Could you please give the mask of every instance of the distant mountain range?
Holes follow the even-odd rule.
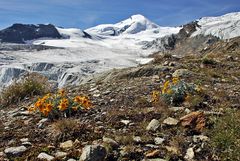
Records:
[[[145,17],[141,15],[134,15],[129,18],[118,23],[114,24],[103,24],[87,29],[84,31],[75,28],[69,29],[58,28],[51,24],[44,25],[44,24],[35,25],[27,24],[14,24],[7,28],[0,31],[0,38],[1,42],[16,43],[25,43],[26,41],[46,38],[47,39],[75,39],[88,38],[97,39],[104,38],[104,39],[115,36],[120,38],[125,37],[125,38],[129,37],[130,38],[134,37],[145,40],[153,39],[163,37],[167,35],[176,34],[180,31],[181,28],[188,25],[188,24],[178,27],[162,27],[154,23]],[[191,32],[191,36],[204,35],[210,35],[215,36],[221,39],[229,39],[240,35],[240,12],[236,12],[234,13],[230,13],[222,16],[216,17],[205,17],[194,21],[189,24],[193,24],[195,21],[195,33]]]

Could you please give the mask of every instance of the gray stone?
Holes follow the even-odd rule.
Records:
[[[193,160],[195,153],[194,155],[194,151],[193,148],[188,148],[185,156],[184,155],[184,159],[186,159],[188,161],[192,161]]]
[[[147,144],[144,146],[157,149],[158,147],[159,149],[159,146],[151,144]]]
[[[99,145],[88,145],[84,147],[82,151],[82,153],[80,157],[80,160],[78,161],[103,161],[105,158],[107,154],[107,152],[105,148],[103,146]]]
[[[188,114],[192,111],[191,110],[187,108],[183,111]]]
[[[108,144],[112,146],[112,147],[116,147],[116,149],[119,145],[116,141],[110,138],[104,137],[103,138],[103,142]]]
[[[22,112],[18,112],[14,114],[13,113],[13,117],[24,116],[28,116],[33,114],[28,111],[20,111]]]
[[[121,120],[120,122],[126,125],[127,125],[132,121],[128,120]]]
[[[27,152],[27,148],[24,146],[20,146],[18,147],[14,147],[6,148],[4,151],[5,154],[12,156],[18,156],[25,152],[26,150]]]
[[[66,157],[68,155],[66,154],[68,153],[59,151],[55,153],[55,157],[62,158]]]
[[[43,152],[41,153],[36,157],[41,160],[45,160],[50,161],[54,159],[54,157]]]
[[[45,118],[41,120],[37,123],[38,128],[44,128],[44,124],[49,120],[46,118]]]
[[[141,143],[142,141],[140,136],[134,136],[133,138],[133,142],[134,141],[137,143]]]
[[[141,161],[167,161],[167,160],[159,158],[155,158],[153,159],[145,159]]]
[[[193,137],[193,141],[196,143],[200,141],[205,142],[209,140],[210,139],[206,136],[202,135],[194,135]]]
[[[151,121],[148,125],[146,129],[146,130],[151,131],[156,131],[159,127],[160,126],[160,122],[158,120],[154,119],[152,120]]]
[[[168,109],[175,112],[179,111],[182,111],[186,108],[184,107],[172,107]]]
[[[172,77],[182,77],[189,76],[191,74],[189,70],[187,69],[179,69],[175,71],[172,75]]]
[[[163,121],[163,124],[170,125],[177,125],[179,121],[173,118],[169,117]]]
[[[154,138],[154,141],[156,145],[158,145],[162,144],[165,140],[165,139],[159,137],[155,137],[157,138]]]
[[[27,138],[23,138],[19,140],[22,142],[28,142],[30,140]]]
[[[64,149],[68,149],[73,147],[73,141],[72,140],[68,140],[68,141],[61,143],[60,144],[60,148]]]
[[[66,161],[75,161],[77,160],[71,158]]]

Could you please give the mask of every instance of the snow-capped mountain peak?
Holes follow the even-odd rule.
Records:
[[[138,14],[137,15],[133,15],[129,18],[118,23],[114,24],[109,24],[99,25],[95,27],[87,29],[86,31],[93,34],[98,34],[108,36],[117,36],[121,34],[135,34],[140,32],[145,31],[149,29],[159,28],[159,26],[148,19],[142,15]]]

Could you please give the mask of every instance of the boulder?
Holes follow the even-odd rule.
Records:
[[[163,124],[167,125],[171,125],[169,126],[173,125],[177,125],[179,121],[173,118],[169,117],[163,121]]]
[[[18,147],[14,147],[6,148],[4,151],[5,154],[12,156],[19,156],[26,151],[27,151],[27,148],[24,146],[20,146]]]
[[[41,153],[36,157],[41,160],[45,160],[50,161],[54,159],[54,157],[43,152]]]
[[[72,140],[68,140],[68,141],[61,143],[60,144],[60,148],[64,149],[68,149],[73,147],[73,141]]]
[[[98,145],[88,145],[83,148],[81,156],[80,155],[80,160],[78,161],[103,161],[105,158],[107,154],[107,153],[106,149],[102,146],[97,144]]]
[[[154,119],[152,120],[151,121],[148,125],[146,129],[146,130],[151,131],[156,131],[159,127],[160,126],[160,122],[158,120]]]

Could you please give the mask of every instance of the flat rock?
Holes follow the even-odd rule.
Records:
[[[64,149],[68,149],[73,147],[73,141],[72,140],[68,140],[68,141],[61,143],[60,144],[60,148]]]
[[[159,127],[160,126],[160,122],[158,120],[154,119],[152,120],[151,121],[148,125],[146,129],[146,130],[151,131],[156,131]]]
[[[167,160],[159,158],[155,158],[153,159],[145,159],[141,161],[167,161]]]
[[[184,107],[172,107],[168,109],[175,112],[179,111],[182,111],[186,108]]]
[[[169,117],[163,121],[163,124],[170,125],[177,125],[179,121],[173,118]]]
[[[20,146],[18,147],[14,147],[6,148],[4,151],[5,154],[13,156],[18,156],[25,152],[26,150],[27,152],[27,148],[24,146]]]
[[[209,138],[207,136],[201,135],[194,135],[193,137],[193,141],[196,143],[200,141],[204,142],[209,141]]]
[[[55,157],[62,158],[66,157],[67,155],[67,153],[65,152],[59,151],[55,153]]]
[[[43,152],[41,153],[36,157],[41,160],[45,160],[50,161],[54,159],[54,157],[50,155]]]
[[[110,138],[104,137],[103,138],[103,142],[108,144],[115,148],[117,148],[119,145],[116,141]]]
[[[22,142],[28,142],[30,140],[27,138],[23,138],[19,140]]]
[[[142,141],[140,136],[134,136],[133,139],[133,141],[137,143],[141,143]]]
[[[77,160],[71,158],[66,161],[75,161]]]
[[[82,151],[82,153],[80,157],[80,160],[78,161],[103,161],[105,158],[107,154],[107,152],[105,148],[103,146],[99,145],[88,145],[84,147]]]
[[[44,124],[49,120],[46,118],[45,118],[41,120],[37,123],[38,128],[44,128]]]
[[[172,75],[172,77],[182,77],[189,76],[191,74],[189,70],[187,69],[179,69],[175,71]]]
[[[126,125],[127,125],[132,121],[128,120],[121,120],[120,122]]]

